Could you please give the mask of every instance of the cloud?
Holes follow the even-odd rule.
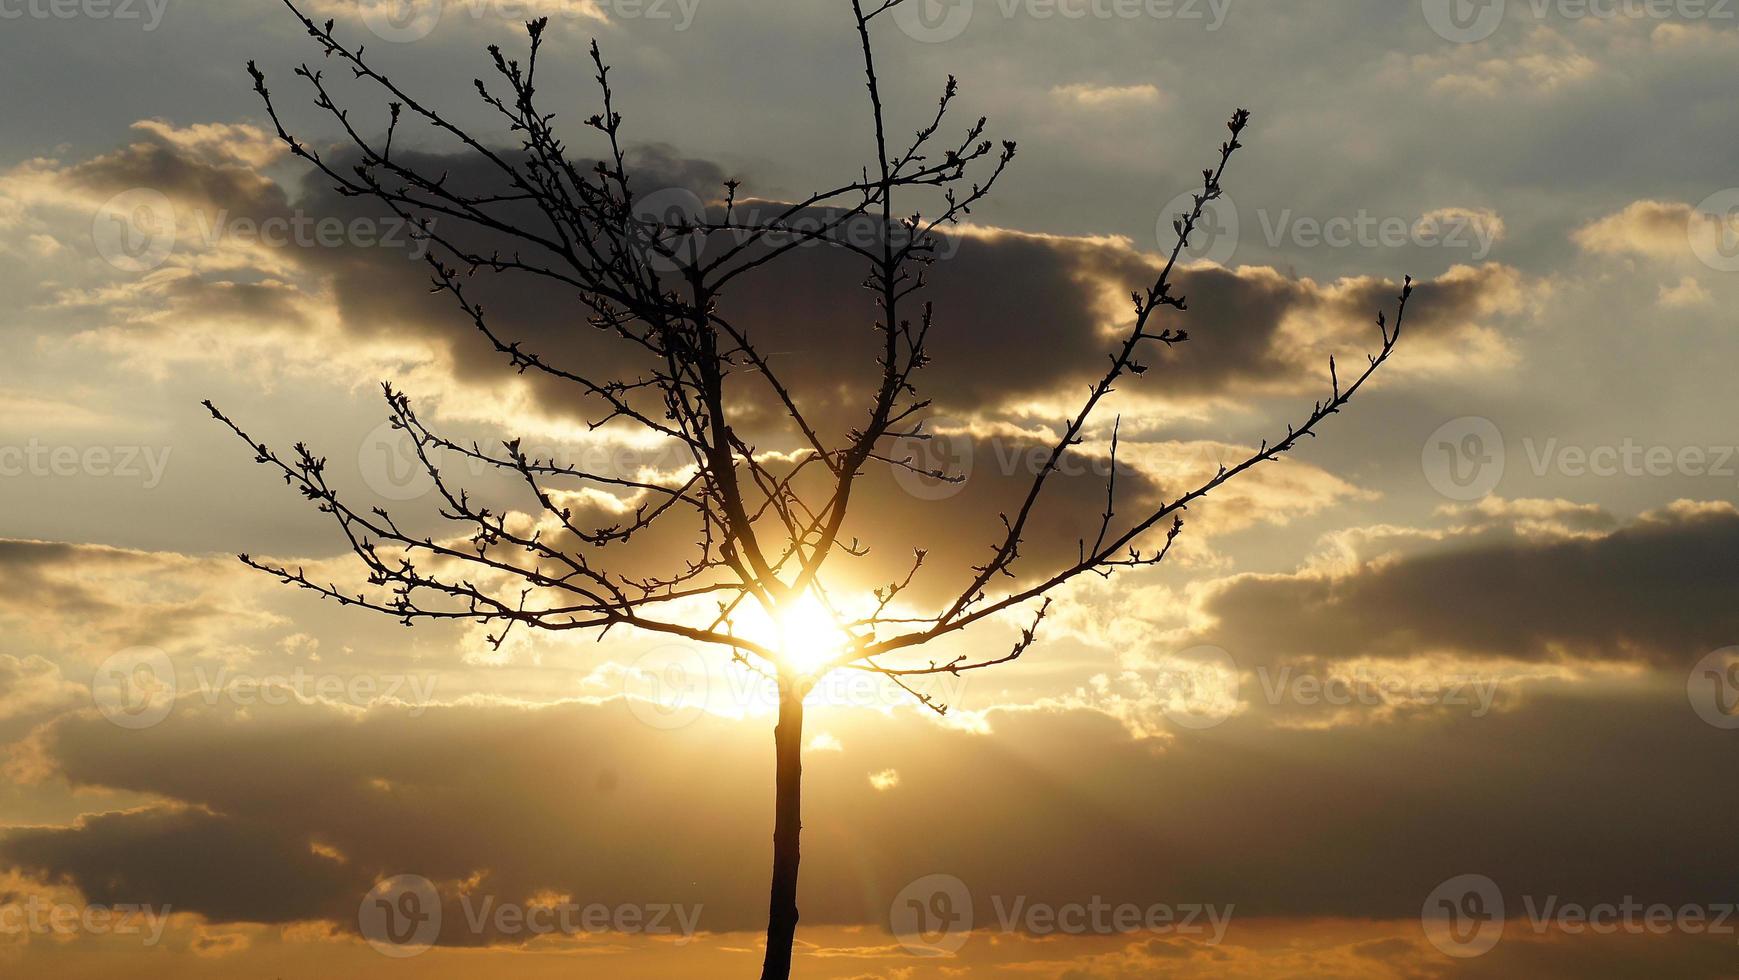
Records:
[[[0,617],[18,646],[95,660],[121,649],[136,646],[155,646],[174,652],[197,650],[212,656],[233,649],[234,632],[269,625],[279,620],[242,598],[249,586],[238,585],[231,561],[92,545],[0,539]]]
[[[1686,260],[1693,256],[1693,242],[1714,243],[1721,229],[1715,216],[1701,214],[1688,204],[1655,200],[1638,200],[1620,211],[1592,221],[1573,232],[1571,241],[1588,253],[1613,256],[1626,255],[1667,260]]]
[[[1141,105],[1160,105],[1166,101],[1158,87],[1152,84],[1112,85],[1092,85],[1085,82],[1053,86],[1050,93],[1054,99],[1067,104],[1090,109],[1110,109]]]
[[[61,286],[53,305],[88,323],[80,338],[159,372],[175,358],[297,368],[354,386],[409,373],[420,393],[440,399],[446,417],[497,422],[595,417],[598,407],[551,378],[517,376],[444,296],[427,294],[428,272],[410,247],[390,247],[394,218],[365,202],[336,196],[325,177],[309,173],[298,187],[284,189],[256,171],[277,152],[257,127],[209,123],[181,128],[146,120],[137,143],[78,163],[34,160],[0,177],[0,192],[26,217],[31,235],[57,230],[63,244],[90,256],[89,215],[115,194],[142,188],[167,195],[173,206],[174,248],[152,273]],[[1023,412],[1073,402],[1129,320],[1128,294],[1154,278],[1158,260],[1121,239],[1044,235],[966,226],[951,233],[923,296],[937,308],[930,363],[917,380],[945,412]],[[1193,310],[1170,325],[1190,331],[1192,342],[1153,356],[1165,369],[1129,387],[1129,396],[1184,401],[1312,390],[1329,351],[1369,350],[1375,312],[1392,307],[1396,284],[1365,278],[1321,284],[1264,269],[1194,268],[1177,276]],[[800,248],[776,268],[748,275],[721,299],[721,312],[748,329],[830,436],[854,424],[875,370],[873,298],[859,289],[863,262],[840,248]],[[1424,283],[1415,305],[1416,371],[1489,363],[1506,352],[1490,321],[1516,312],[1514,270],[1489,266],[1451,271],[1440,283]],[[540,281],[484,275],[471,288],[501,330],[561,364],[585,363],[599,375],[632,377],[651,368],[613,338],[571,326],[586,313],[575,297]],[[643,188],[675,188],[713,200],[728,174],[716,165],[650,145],[634,152]],[[473,156],[403,151],[401,162],[482,189],[500,180]],[[730,392],[751,424],[777,425],[752,377]],[[365,239],[347,230],[328,240],[313,232],[319,221],[373,230]],[[47,224],[49,211],[83,213],[85,223]],[[450,219],[444,233],[467,237]],[[743,209],[773,207],[744,199]]]
[[[1432,210],[1423,215],[1415,225],[1415,234],[1433,235],[1456,231],[1470,232],[1479,240],[1484,251],[1489,253],[1490,246],[1504,240],[1507,236],[1507,227],[1501,216],[1490,209],[1452,206]]]
[[[0,654],[0,742],[17,738],[39,722],[47,720],[79,704],[89,696],[88,689],[64,677],[57,664],[39,655],[15,656],[11,654]]]
[[[598,409],[569,386],[512,372],[442,296],[428,295],[425,270],[398,251],[342,242],[333,247],[276,247],[196,233],[202,215],[224,226],[298,214],[352,222],[381,217],[309,175],[292,196],[250,169],[266,152],[253,127],[214,125],[181,128],[141,123],[142,142],[79,164],[37,163],[10,178],[25,188],[59,187],[53,176],[88,190],[82,205],[117,188],[162,187],[177,204],[177,227],[191,233],[186,249],[154,272],[58,290],[52,308],[89,322],[80,340],[158,375],[191,360],[250,365],[264,377],[304,371],[347,386],[395,376],[434,420],[510,425],[567,439]],[[878,544],[856,581],[881,585],[903,571],[912,546],[932,548],[941,568],[966,568],[997,529],[981,517],[1017,507],[1058,412],[1072,407],[1128,320],[1127,291],[1155,275],[1158,260],[1120,239],[1041,235],[975,226],[957,230],[930,276],[938,320],[919,390],[936,398],[936,413],[993,435],[966,490],[944,503],[917,502],[884,467],[869,475],[852,532]],[[1327,355],[1370,349],[1375,311],[1392,305],[1396,284],[1368,277],[1321,284],[1263,268],[1203,267],[1182,270],[1178,289],[1190,297],[1189,343],[1155,354],[1153,371],[1122,386],[1119,412],[1168,403],[1192,411],[1242,398],[1324,391]],[[874,313],[859,260],[840,249],[808,248],[793,253],[787,274],[752,273],[722,303],[723,313],[746,325],[830,439],[858,423],[864,395],[875,382]],[[1428,373],[1506,362],[1510,351],[1492,323],[1526,308],[1518,274],[1504,266],[1458,267],[1416,293],[1405,372]],[[597,331],[573,329],[583,312],[570,297],[535,282],[482,275],[474,294],[506,332],[564,364],[583,364],[605,376],[633,377],[650,367]],[[1201,532],[1314,513],[1361,491],[1312,467],[1289,465],[1264,472],[1205,508]],[[1108,432],[1095,430],[1080,455],[1087,471],[1055,478],[1056,497],[1033,524],[1028,556],[1033,571],[1056,566],[1096,532]],[[1221,443],[1164,441],[1133,431],[1126,440],[1120,506],[1131,516],[1203,478],[1201,462],[1244,450]],[[635,152],[648,184],[713,196],[726,175],[720,167],[654,145]],[[768,452],[796,445],[752,372],[731,383],[742,431]],[[638,538],[642,554],[662,558],[697,539],[697,529],[676,520]],[[474,159],[407,153],[403,160],[482,186],[489,179]],[[568,502],[598,524],[618,521],[631,501],[578,493]]]
[[[1709,305],[1712,300],[1711,294],[1693,277],[1687,276],[1682,278],[1678,284],[1670,286],[1663,283],[1659,288],[1658,302],[1662,307],[1681,309],[1695,308]]]
[[[1526,539],[1560,539],[1581,536],[1603,536],[1616,528],[1617,520],[1601,506],[1558,499],[1507,498],[1491,496],[1469,504],[1451,504],[1439,508],[1438,514],[1454,518],[1462,522],[1446,534],[1419,533],[1437,541],[1451,540],[1454,535],[1468,536],[1499,530],[1506,530]],[[1351,537],[1357,535],[1373,541],[1388,537],[1406,536],[1410,529],[1390,528],[1366,536],[1356,528],[1336,536],[1350,543]]]
[[[1448,534],[1430,546],[1362,555],[1353,565],[1285,574],[1244,574],[1202,587],[1199,610],[1213,625],[1201,632],[1248,663],[1272,663],[1291,657],[1338,661],[1367,657],[1404,658],[1439,654],[1545,663],[1615,663],[1679,670],[1739,637],[1739,619],[1728,599],[1739,582],[1722,556],[1739,544],[1739,511],[1728,504],[1700,505],[1682,502],[1612,530],[1539,535],[1537,505],[1532,524],[1488,523]],[[1559,509],[1555,515],[1600,521],[1599,516]]]
[[[825,717],[844,747],[806,759],[804,920],[816,926],[885,924],[890,902],[906,883],[937,872],[960,877],[988,917],[992,901],[1234,904],[1233,942],[1243,921],[1275,916],[1413,918],[1429,890],[1452,875],[1494,867],[1513,894],[1558,894],[1563,901],[1615,900],[1626,893],[1672,903],[1731,900],[1723,869],[1739,854],[1720,821],[1736,801],[1730,781],[1702,778],[1732,766],[1734,749],[1688,710],[1679,681],[1631,691],[1547,685],[1521,709],[1477,717],[1449,712],[1396,725],[1277,732],[1250,714],[1158,743],[1133,740],[1118,722],[1096,711],[991,711],[985,732],[943,728],[913,715],[837,709]],[[415,872],[439,884],[460,924],[459,894],[518,902],[546,892],[600,903],[700,903],[703,930],[754,930],[764,892],[772,774],[765,718],[738,723],[705,715],[683,729],[651,729],[614,701],[531,707],[477,703],[411,713],[382,707],[359,713],[312,705],[183,711],[155,729],[121,732],[100,719],[69,717],[52,729],[46,755],[72,784],[138,791],[174,803],[90,816],[71,826],[12,829],[0,846],[0,859],[33,875],[73,883],[92,901],[164,902],[214,923],[328,920],[350,932],[362,894],[379,878]],[[1654,788],[1612,798],[1605,775],[1617,770]],[[1606,815],[1594,834],[1560,834],[1591,811]],[[877,792],[865,772],[898,771],[898,792]],[[459,928],[448,944],[518,941]]]
[[[1655,25],[1650,34],[1650,41],[1655,48],[1671,55],[1681,55],[1696,48],[1722,53],[1730,52],[1739,41],[1734,32],[1712,22],[1697,22],[1666,20]]]
[[[161,119],[149,119],[134,123],[134,130],[148,135],[187,156],[214,167],[227,167],[238,163],[257,170],[283,159],[287,150],[274,134],[251,124],[201,123],[180,127]]]
[[[1558,31],[1541,25],[1506,43],[1494,54],[1490,44],[1447,45],[1430,53],[1396,57],[1409,73],[1427,80],[1431,93],[1481,103],[1507,96],[1533,100],[1561,95],[1599,80],[1603,61],[1611,57],[1606,50],[1595,50],[1589,34]]]

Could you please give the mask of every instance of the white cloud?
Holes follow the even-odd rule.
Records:
[[[1166,101],[1162,92],[1153,84],[1113,85],[1094,85],[1082,83],[1054,86],[1050,91],[1052,97],[1065,103],[1092,109],[1117,108],[1140,105],[1160,105]]]

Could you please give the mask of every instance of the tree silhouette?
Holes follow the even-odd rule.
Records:
[[[866,553],[841,533],[857,481],[872,467],[888,467],[931,480],[960,479],[898,448],[931,438],[918,382],[936,312],[919,298],[945,228],[986,197],[1015,156],[1015,143],[986,140],[983,117],[966,126],[957,142],[940,135],[959,90],[950,76],[928,121],[909,142],[889,136],[872,43],[872,24],[904,0],[851,1],[874,129],[875,160],[854,180],[750,216],[740,207],[734,179],[704,213],[655,213],[633,190],[610,73],[594,41],[591,52],[602,109],[584,122],[603,143],[602,160],[581,165],[534,100],[547,18],[528,23],[529,51],[523,64],[491,46],[495,82],[476,81],[477,92],[519,145],[495,149],[410,95],[334,34],[285,0],[332,65],[389,96],[383,136],[370,139],[331,94],[324,74],[304,64],[296,72],[349,140],[339,154],[325,154],[289,133],[258,67],[247,67],[288,151],[334,180],[338,193],[387,206],[429,242],[433,280],[514,369],[562,383],[595,411],[592,428],[635,432],[674,448],[685,464],[671,479],[599,472],[526,453],[517,439],[490,450],[441,437],[417,416],[407,395],[385,386],[392,425],[406,434],[456,530],[448,537],[417,536],[380,508],[352,509],[327,482],[325,460],[300,443],[283,458],[207,402],[206,407],[337,525],[367,572],[368,588],[354,591],[242,554],[241,561],[295,586],[404,621],[490,622],[497,648],[515,626],[561,631],[631,628],[707,644],[778,681],[774,850],[763,978],[788,977],[796,927],[804,699],[820,678],[838,669],[864,670],[898,686],[937,713],[948,708],[914,687],[914,678],[967,673],[1015,661],[1034,644],[1055,590],[1080,576],[1156,565],[1167,557],[1188,506],[1252,468],[1284,455],[1345,405],[1395,350],[1412,285],[1406,281],[1392,327],[1378,314],[1381,347],[1344,386],[1330,359],[1330,392],[1300,424],[1192,489],[1123,521],[1117,516],[1117,434],[1113,423],[1104,508],[1062,567],[1016,573],[1035,507],[1115,386],[1146,374],[1145,352],[1184,344],[1188,333],[1163,323],[1188,309],[1171,279],[1244,134],[1250,114],[1239,109],[1188,213],[1176,216],[1177,241],[1156,280],[1133,293],[1133,324],[1032,475],[1032,481],[963,591],[926,614],[911,616],[897,606],[926,559],[920,548],[904,578],[874,591],[866,615],[843,614],[822,573],[830,559]],[[726,318],[717,301],[734,280],[815,243],[847,250],[865,262],[876,305],[879,382],[860,423],[841,440],[829,441],[745,325]],[[506,335],[465,288],[478,272],[535,279],[564,288],[594,328],[647,366],[638,377],[592,376]],[[847,639],[818,663],[736,630],[737,613],[754,607],[777,622],[800,603],[820,603]],[[632,575],[608,567],[611,549],[680,512],[701,528],[693,553],[658,575]],[[426,169],[429,159],[393,147],[400,125],[417,121],[458,142],[500,185],[483,191]],[[1019,639],[1007,652],[916,664],[895,656],[1004,613],[1022,615]],[[453,484],[441,461],[498,469],[529,489],[541,508],[529,514],[490,509]],[[759,452],[733,423],[747,384],[780,415],[797,452]],[[602,488],[631,503],[620,523],[598,528],[581,523],[553,486]],[[934,214],[905,213],[895,205],[902,192],[928,194]],[[717,601],[717,613],[684,620],[673,614],[697,600]],[[842,233],[866,221],[878,232],[869,239]]]

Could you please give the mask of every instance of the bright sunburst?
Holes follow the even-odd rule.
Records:
[[[780,640],[778,649],[785,661],[807,673],[814,671],[840,651],[847,639],[833,617],[814,595],[806,593],[778,617]]]
[[[734,618],[733,625],[739,634],[775,650],[786,665],[805,673],[813,673],[843,648],[847,637],[827,608],[810,592],[791,602],[777,617],[771,617],[757,607]]]

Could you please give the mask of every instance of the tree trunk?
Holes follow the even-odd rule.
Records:
[[[761,980],[787,980],[790,976],[793,943],[799,916],[796,900],[800,857],[799,844],[801,824],[801,767],[803,708],[806,686],[798,679],[781,675],[779,720],[775,729],[776,765],[776,811],[772,881],[765,958]]]

